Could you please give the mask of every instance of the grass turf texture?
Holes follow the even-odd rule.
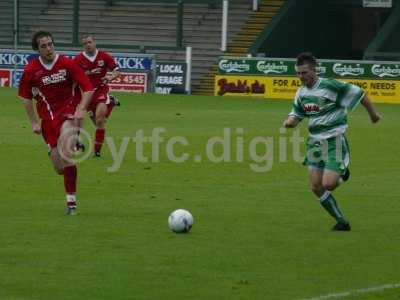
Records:
[[[118,150],[123,137],[131,137],[141,128],[148,137],[154,127],[165,127],[164,138],[179,135],[188,139],[190,146],[177,146],[177,156],[183,150],[192,156],[187,162],[179,164],[170,162],[162,149],[159,163],[140,163],[135,158],[135,146],[131,141],[120,169],[112,174],[106,171],[114,163],[107,146],[101,159],[90,158],[79,165],[78,198],[79,216],[64,216],[65,197],[61,178],[53,172],[42,138],[32,134],[21,103],[17,100],[13,89],[0,89],[0,106],[2,114],[0,121],[1,192],[0,211],[0,300],[167,299],[185,298],[202,299],[300,299],[400,282],[400,253],[399,218],[398,151],[400,144],[398,137],[400,105],[377,105],[384,116],[384,121],[376,126],[371,124],[365,111],[360,107],[351,114],[348,135],[352,152],[352,179],[334,193],[343,211],[352,223],[353,231],[346,233],[329,231],[333,222],[308,189],[307,169],[292,160],[289,146],[287,163],[279,163],[277,147],[282,122],[290,108],[290,102],[229,98],[119,94],[122,107],[116,108],[107,126],[107,135],[113,137]],[[223,127],[244,128],[245,162],[214,163],[205,159],[200,164],[193,161],[193,154],[204,154],[207,138],[223,135]],[[274,138],[274,165],[269,173],[252,172],[247,149],[250,139],[256,136],[270,136]],[[167,215],[176,208],[187,208],[195,217],[194,229],[188,234],[172,234],[167,227]],[[399,299],[400,289],[348,297],[342,299]],[[85,128],[93,134],[93,127],[87,119]],[[144,153],[151,158],[151,147],[147,145]],[[306,127],[302,124],[301,134],[306,135]]]

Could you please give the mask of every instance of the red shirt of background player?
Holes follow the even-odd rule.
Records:
[[[114,106],[119,106],[119,103],[117,99],[109,94],[109,88],[108,83],[119,77],[120,73],[114,60],[111,55],[106,52],[97,50],[95,38],[89,35],[82,36],[82,42],[84,51],[75,57],[74,61],[89,77],[95,88],[91,101],[88,107],[88,112],[96,128],[94,147],[95,156],[100,157],[101,149],[104,142],[106,120],[109,118]]]
[[[98,102],[103,102],[108,104],[109,100],[108,94],[109,90],[108,82],[103,81],[108,71],[114,71],[118,68],[112,56],[106,52],[96,49],[96,52],[94,56],[89,56],[84,51],[77,55],[74,59],[75,63],[82,69],[84,70],[86,74],[89,78],[92,84],[95,89],[92,99],[91,103],[88,110],[95,112],[95,108]]]

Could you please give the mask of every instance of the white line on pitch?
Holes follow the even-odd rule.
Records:
[[[365,294],[381,291],[389,289],[395,289],[400,288],[400,283],[395,283],[393,284],[387,284],[379,286],[372,287],[360,289],[338,293],[333,293],[325,295],[318,296],[310,298],[305,298],[300,300],[316,300],[335,299],[351,296]]]

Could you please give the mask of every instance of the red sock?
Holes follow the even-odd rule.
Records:
[[[101,150],[102,145],[103,145],[105,133],[105,129],[100,129],[100,128],[96,130],[95,139],[95,143],[94,147],[95,153],[100,152]]]
[[[75,194],[76,192],[77,173],[77,169],[76,166],[69,166],[64,168],[64,175],[63,173],[64,179],[64,183],[66,194]]]

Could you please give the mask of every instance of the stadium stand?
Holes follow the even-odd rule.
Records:
[[[177,48],[177,1],[141,1],[113,0],[111,7],[108,0],[80,0],[79,5],[79,27],[74,28],[79,30],[79,34],[90,33],[95,35],[100,47],[113,51],[140,51],[157,55],[157,60],[184,60],[185,54],[184,48]],[[206,1],[186,0],[184,3],[182,47],[191,46],[193,50],[192,75],[192,91],[205,94],[211,94],[213,89],[213,78],[216,68],[215,64],[218,57],[222,55],[241,56],[246,55],[252,42],[279,9],[284,0],[260,0],[260,11],[255,12],[251,11],[251,0],[229,0],[228,52],[221,52],[221,25],[222,1]],[[19,42],[22,47],[29,48],[31,34],[38,29],[51,30],[55,35],[58,49],[67,48],[80,48],[78,44],[73,45],[74,41],[73,31],[74,27],[74,0],[69,0],[20,0],[19,5]],[[0,18],[5,27],[0,36],[0,42],[12,47],[13,31],[13,6],[11,1],[0,0]]]
[[[79,0],[79,24],[74,23],[74,0],[20,0],[18,12],[19,38],[19,48],[29,48],[31,33],[39,29],[48,29],[55,33],[58,49],[81,49],[76,40],[80,34],[91,33],[95,35],[100,47],[112,51],[138,51],[155,54],[158,60],[184,60],[185,55],[184,46],[193,47],[192,79],[192,92],[200,94],[212,94],[217,59],[220,55],[229,56],[263,55],[271,57],[293,57],[300,51],[311,48],[318,57],[325,57],[347,59],[384,59],[391,60],[400,58],[399,28],[400,20],[400,0],[393,0],[393,9],[363,9],[360,0],[323,0],[319,1],[307,0],[260,0],[260,9],[256,12],[251,11],[251,0],[229,0],[229,13],[228,52],[220,51],[222,0],[185,0],[183,14],[183,38],[181,48],[177,40],[177,0]],[[13,48],[13,1],[0,0],[0,44],[5,48]],[[309,28],[313,28],[313,35],[307,34]]]
[[[365,52],[364,58],[374,60],[372,59],[385,60],[400,60],[400,1],[398,0],[397,3],[396,8],[393,10],[385,23],[382,28],[370,44]]]
[[[255,55],[262,54],[268,57],[295,57],[299,52],[311,49],[319,57],[343,59],[362,59],[368,47],[373,41],[375,37],[380,35],[384,28],[387,20],[395,18],[399,13],[400,1],[394,0],[392,8],[368,8],[363,6],[361,0],[326,0],[322,1],[306,0],[299,1],[293,0],[287,0],[272,24],[263,31],[251,47],[251,53]],[[394,47],[390,48],[399,52],[398,44],[387,41]],[[385,35],[395,34],[394,25]]]
[[[13,38],[13,3],[10,1],[1,0],[0,3],[0,24],[1,28],[0,33],[0,45],[6,44],[4,45],[12,44]]]
[[[247,21],[241,29],[231,40],[228,44],[228,51],[220,54],[226,56],[239,57],[243,57],[250,53],[250,48],[254,42],[254,41],[269,24],[274,16],[279,12],[285,0],[262,0],[260,3],[259,10],[251,13]],[[214,86],[214,77],[217,72],[217,63],[214,61],[209,71],[204,73],[200,79],[201,80],[196,81],[193,90],[195,94],[202,94],[209,95],[213,94]]]

